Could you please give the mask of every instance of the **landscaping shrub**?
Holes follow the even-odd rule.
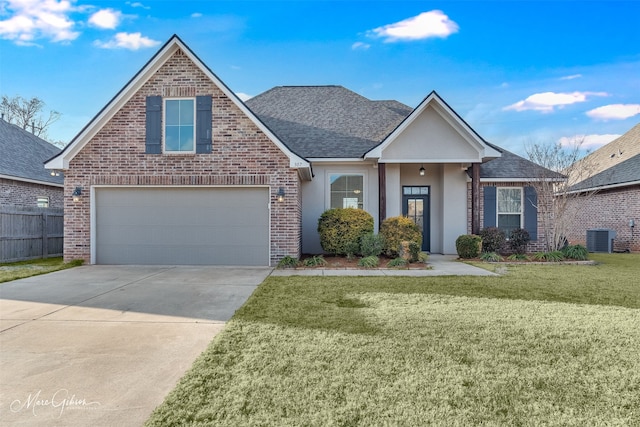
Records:
[[[303,261],[303,265],[307,267],[312,267],[323,266],[327,265],[327,261],[324,259],[322,255],[318,255],[306,259]]]
[[[349,208],[338,208],[325,211],[318,220],[318,230],[320,237],[320,242],[323,250],[330,254],[339,255],[346,255],[359,253],[360,240],[365,235],[373,232],[374,228],[374,221],[372,216],[364,210]]]
[[[565,258],[576,260],[588,260],[588,252],[587,248],[581,245],[569,245],[562,248],[562,252]]]
[[[376,256],[370,256],[362,258],[361,258],[358,263],[359,266],[367,268],[374,268],[378,267],[379,263],[379,258]]]
[[[480,257],[480,259],[486,262],[499,262],[503,260],[503,259],[498,253],[494,252],[483,252]]]
[[[458,256],[463,259],[474,258],[478,257],[481,249],[482,241],[481,237],[477,235],[460,235],[456,240],[456,248]]]
[[[559,262],[564,260],[564,256],[562,252],[560,251],[554,251],[550,252],[539,252],[533,255],[534,260],[540,261]]]
[[[294,268],[298,266],[299,265],[299,261],[297,258],[287,255],[280,260],[277,265],[277,268]]]
[[[509,236],[509,245],[512,251],[516,254],[525,254],[527,245],[531,239],[529,233],[525,230],[521,228],[517,228],[512,230]]]
[[[402,258],[398,257],[400,258],[395,258],[388,263],[387,266],[390,267],[406,267],[408,263],[408,262],[406,259]]]
[[[507,259],[511,261],[527,261],[530,259],[524,254],[516,253],[511,255],[510,255]]]
[[[360,241],[360,250],[361,254],[365,257],[370,256],[379,256],[384,249],[384,237],[379,234],[370,233],[363,236]]]
[[[422,244],[422,234],[418,226],[409,218],[399,216],[397,217],[391,217],[384,220],[381,225],[379,233],[383,235],[385,244],[384,250],[387,255],[395,257],[399,255],[402,242],[404,241],[417,243],[420,248]]]
[[[479,234],[482,240],[482,252],[500,252],[506,241],[506,237],[504,232],[500,230],[496,227],[488,227],[481,230]]]

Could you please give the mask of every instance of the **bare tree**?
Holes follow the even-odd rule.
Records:
[[[529,160],[543,167],[537,176],[530,181],[529,185],[535,188],[538,195],[536,208],[544,230],[544,240],[547,251],[559,250],[564,246],[575,214],[574,210],[577,204],[571,204],[572,200],[578,197],[592,197],[597,191],[581,192],[572,191],[572,186],[576,183],[591,177],[594,173],[596,167],[587,159],[581,159],[583,155],[582,147],[584,139],[579,137],[566,146],[559,143],[551,144],[536,143],[527,146],[526,150]]]
[[[0,104],[0,111],[5,121],[15,124],[41,138],[47,139],[47,131],[50,125],[61,118],[61,113],[50,109],[48,116],[43,115],[43,111],[46,104],[41,99],[34,97],[28,100],[20,96],[10,97],[3,95]]]

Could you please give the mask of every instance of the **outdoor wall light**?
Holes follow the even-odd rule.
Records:
[[[56,170],[51,170],[51,171],[50,175],[53,176],[58,176],[60,175],[60,171]]]
[[[81,194],[82,196],[82,188],[80,187],[76,187],[73,192],[72,194],[73,200],[74,202],[78,202],[80,199]]]
[[[419,174],[420,176],[424,176],[425,174],[425,169],[423,165],[422,164],[419,170]]]
[[[282,188],[281,186],[276,194],[278,203],[279,202],[283,202],[284,201],[285,193],[283,186]]]

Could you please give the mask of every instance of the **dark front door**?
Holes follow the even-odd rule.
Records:
[[[430,251],[430,229],[429,206],[429,200],[430,186],[403,186],[403,215],[411,219],[418,225],[422,232],[422,251]]]

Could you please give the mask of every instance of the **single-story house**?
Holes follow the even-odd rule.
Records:
[[[623,135],[590,154],[580,161],[579,168],[589,170],[588,176],[572,185],[568,190],[576,196],[570,198],[568,208],[572,214],[567,239],[574,244],[586,244],[587,229],[607,229],[616,231],[613,248],[617,251],[640,251],[640,124],[638,124]]]
[[[374,217],[377,228],[383,219],[404,214],[412,218],[423,228],[423,250],[439,253],[455,253],[455,238],[494,225],[507,230],[523,226],[532,234],[532,248],[542,244],[536,208],[538,195],[526,182],[539,175],[537,165],[485,141],[434,91],[414,109],[395,101],[372,101],[340,86],[276,87],[243,103],[178,36],[173,36],[149,61],[46,167],[65,172],[65,259],[82,258],[93,264],[200,264],[273,265],[284,256],[321,252],[316,222],[324,209],[349,207],[364,209]]]
[[[63,194],[64,178],[61,173],[56,172],[52,175],[50,170],[45,169],[44,162],[60,152],[59,148],[23,129],[0,118],[0,206],[33,207],[43,208],[52,207],[63,208]]]

